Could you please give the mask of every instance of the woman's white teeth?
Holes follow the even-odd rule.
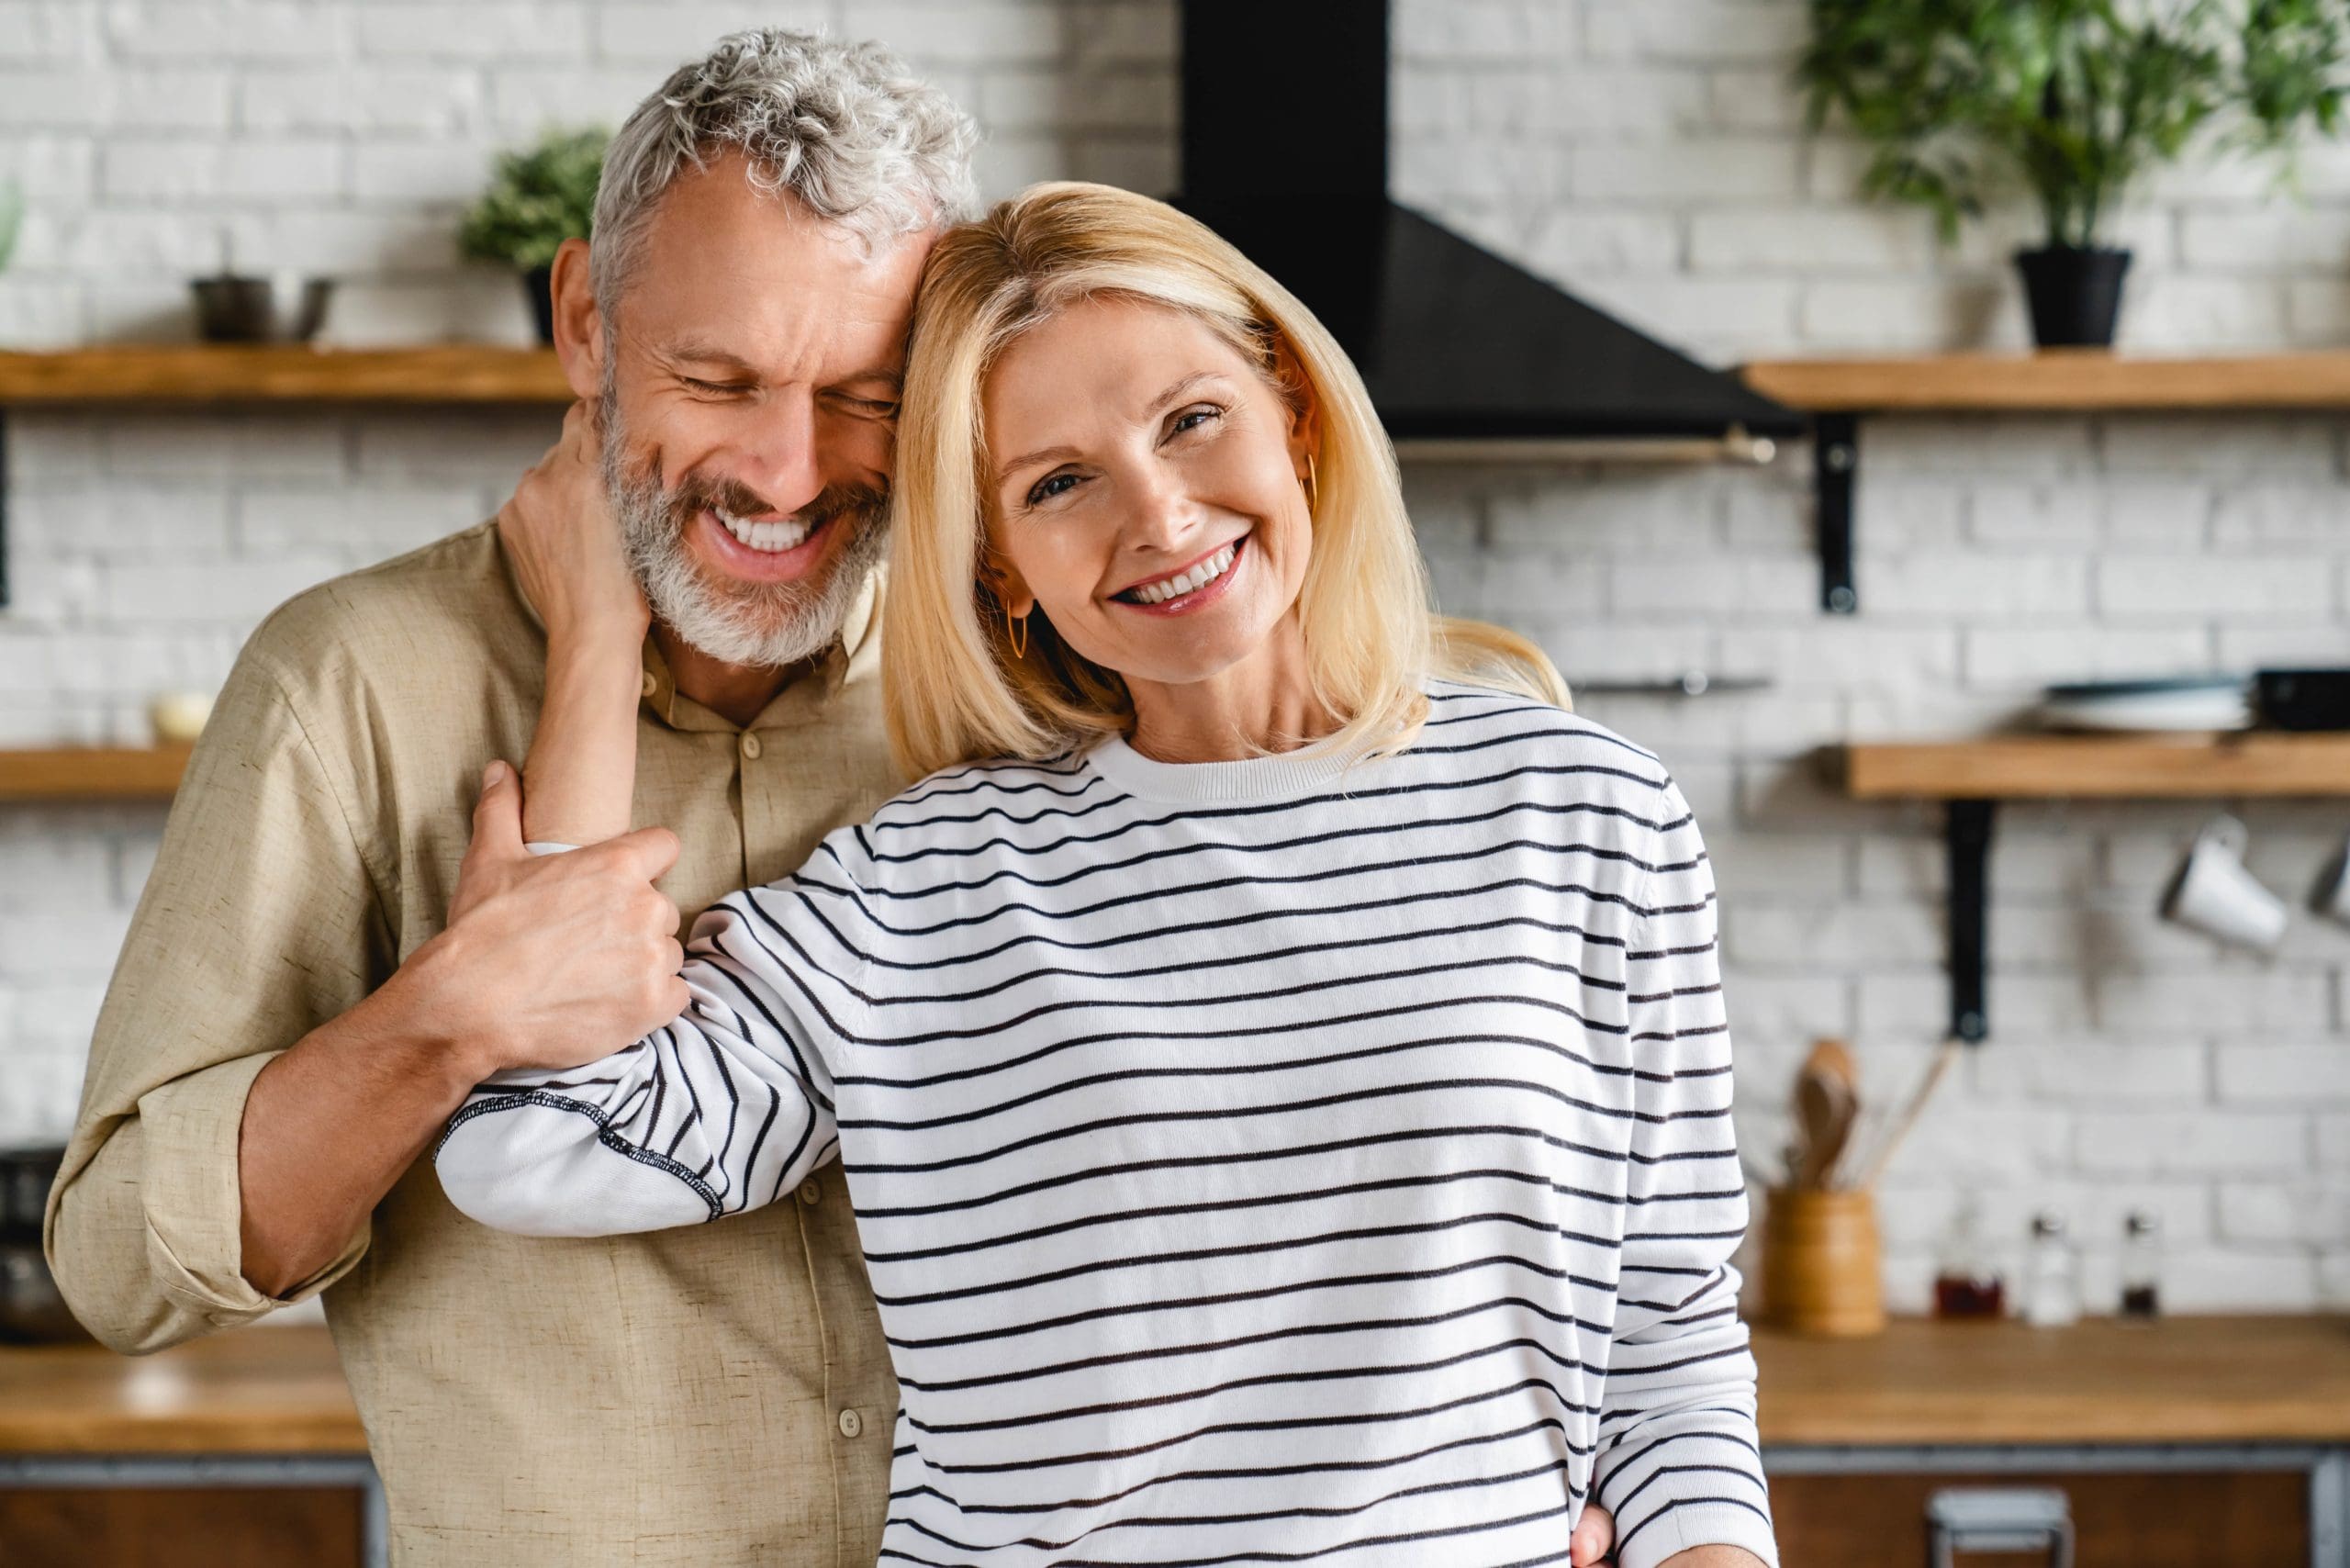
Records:
[[[1232,564],[1237,548],[1236,541],[1196,565],[1186,573],[1134,589],[1134,597],[1145,605],[1159,603],[1193,591],[1220,577]]]
[[[800,520],[770,521],[744,521],[714,507],[711,512],[736,540],[750,549],[765,553],[779,553],[795,547],[805,541],[811,530],[810,524]]]

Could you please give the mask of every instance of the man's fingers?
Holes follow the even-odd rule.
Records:
[[[680,851],[680,842],[676,834],[665,827],[655,826],[634,830],[608,841],[606,846],[628,857],[646,881],[656,880],[675,864]]]
[[[1571,1536],[1571,1568],[1595,1568],[1606,1562],[1614,1543],[1613,1518],[1606,1509],[1595,1503],[1586,1505]]]

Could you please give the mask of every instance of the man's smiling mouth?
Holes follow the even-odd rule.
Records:
[[[713,503],[708,510],[733,538],[747,548],[763,553],[781,553],[796,547],[808,538],[815,525],[802,518],[746,520],[735,516]]]

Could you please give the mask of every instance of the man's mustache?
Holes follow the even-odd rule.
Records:
[[[782,512],[749,487],[732,477],[702,476],[688,472],[668,498],[672,515],[681,521],[702,510],[712,509],[736,518],[773,516]],[[864,484],[832,484],[790,515],[792,521],[814,526],[844,517],[865,522],[878,522],[888,513],[889,497],[885,490]]]

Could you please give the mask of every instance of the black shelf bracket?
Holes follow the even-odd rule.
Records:
[[[1945,833],[1948,854],[1947,947],[1950,991],[1950,1035],[1971,1045],[1979,1044],[1988,1034],[1986,994],[1987,867],[1996,802],[1978,799],[1958,799],[1945,802]]]
[[[1858,607],[1853,565],[1854,493],[1859,454],[1857,414],[1822,413],[1813,421],[1818,548],[1821,569],[1820,608],[1829,613],[1853,614]]]
[[[9,476],[8,470],[8,434],[6,407],[0,407],[0,609],[6,609],[10,601],[10,586],[8,575],[9,543],[8,532]]]

